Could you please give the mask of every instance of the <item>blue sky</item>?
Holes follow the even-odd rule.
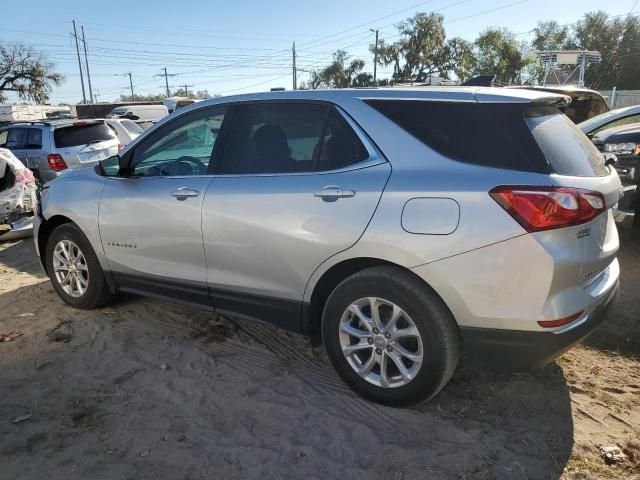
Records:
[[[129,92],[127,77],[117,75],[132,71],[135,93],[157,93],[164,90],[164,78],[154,77],[165,65],[169,73],[179,74],[169,79],[170,86],[193,85],[190,89],[226,94],[258,91],[280,86],[291,88],[291,44],[296,41],[299,68],[306,70],[326,66],[336,48],[343,48],[353,56],[367,60],[366,71],[372,71],[373,67],[368,45],[374,37],[369,28],[379,28],[381,37],[393,40],[394,24],[418,11],[438,11],[444,15],[447,34],[472,40],[489,26],[505,27],[516,33],[519,39],[526,40],[538,20],[554,19],[562,23],[573,23],[586,12],[602,9],[611,15],[627,14],[634,4],[634,0],[454,0],[419,0],[368,1],[326,0],[319,2],[305,2],[301,0],[245,0],[232,2],[159,0],[152,2],[111,0],[107,2],[64,0],[55,1],[33,0],[27,3],[9,2],[3,6],[0,42],[24,42],[43,52],[65,76],[65,83],[52,93],[52,102],[74,103],[82,99],[75,48],[70,35],[73,19],[85,28],[93,89],[100,101],[109,101]],[[378,68],[379,78],[387,76],[389,71]],[[300,71],[299,80],[306,80],[307,74]],[[633,12],[640,12],[640,3]]]

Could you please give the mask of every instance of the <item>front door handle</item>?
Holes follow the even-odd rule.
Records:
[[[191,197],[196,197],[199,195],[199,191],[191,189],[187,187],[181,187],[171,193],[171,196],[175,197],[177,200],[184,201],[186,198]]]
[[[318,197],[322,199],[327,202],[333,202],[340,198],[349,198],[354,197],[356,194],[355,190],[345,189],[335,186],[324,186],[321,190],[314,193],[314,197]]]

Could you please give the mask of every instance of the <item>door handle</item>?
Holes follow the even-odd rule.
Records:
[[[171,193],[171,196],[175,197],[178,200],[182,201],[189,197],[196,197],[199,195],[199,191],[191,189],[187,187],[181,187]]]
[[[345,189],[335,186],[324,186],[321,190],[314,193],[314,197],[318,197],[322,199],[327,202],[333,202],[340,198],[349,198],[354,197],[356,194],[355,190]]]

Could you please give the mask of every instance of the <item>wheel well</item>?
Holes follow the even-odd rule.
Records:
[[[394,263],[379,259],[365,257],[346,260],[335,265],[325,272],[315,285],[305,317],[303,332],[313,335],[320,333],[320,329],[322,314],[326,301],[337,285],[350,276],[362,270],[373,267],[380,266],[392,266],[401,268],[409,272],[411,271]]]
[[[68,223],[73,223],[71,219],[61,215],[55,215],[41,224],[38,233],[37,241],[42,265],[46,272],[47,267],[46,262],[46,247],[48,239],[53,230],[59,226]]]

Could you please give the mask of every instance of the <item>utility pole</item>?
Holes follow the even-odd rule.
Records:
[[[168,81],[168,77],[172,77],[178,75],[176,74],[168,74],[167,72],[167,68],[165,66],[162,70],[165,72],[164,73],[153,76],[164,76],[165,78],[166,96],[170,98],[170,93]]]
[[[87,49],[83,25],[82,24],[81,29],[83,46],[84,50],[86,70],[88,85],[90,97],[90,101],[93,105],[94,102],[93,93],[90,76],[89,65],[88,60]]]
[[[78,37],[76,28],[75,19],[71,22],[73,23],[74,35],[76,46],[77,56],[79,68],[80,78],[82,89],[83,99],[83,103],[86,104],[86,95],[83,76],[81,59],[80,56],[78,41]]]
[[[297,90],[297,78],[296,57],[296,53],[295,42],[294,40],[292,48],[293,72],[292,71],[293,77],[293,90]]]
[[[134,91],[133,87],[132,78],[132,73],[130,72],[126,72],[128,73],[118,74],[114,74],[117,76],[128,76],[130,81],[131,96],[131,100],[132,102],[135,101]]]
[[[374,86],[377,86],[377,70],[378,48],[378,35],[379,33],[377,29],[370,29],[370,31],[375,33],[375,37],[374,58],[374,72],[373,74]]]
[[[188,85],[186,84],[184,85],[185,97],[188,97],[188,87],[194,87],[194,85]]]

